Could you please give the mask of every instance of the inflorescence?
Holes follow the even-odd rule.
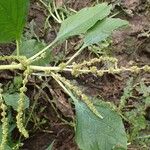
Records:
[[[24,137],[28,138],[29,136],[29,135],[23,124],[23,118],[25,103],[24,105],[25,101],[25,93],[27,90],[26,85],[28,81],[28,77],[30,73],[30,69],[28,68],[24,71],[23,76],[24,74],[23,85],[20,89],[20,91],[19,98],[17,111],[18,113],[16,117],[17,123],[16,121],[17,125],[18,129],[19,129],[20,133],[23,133],[21,134],[25,136]]]
[[[2,110],[1,114],[2,118],[1,120],[2,124],[2,138],[0,146],[0,150],[5,150],[6,148],[6,146],[8,134],[9,130],[8,132],[8,118],[6,117],[7,113],[6,110],[7,112],[7,107],[4,102],[2,94],[3,91],[1,87],[2,86],[0,83],[0,109]]]

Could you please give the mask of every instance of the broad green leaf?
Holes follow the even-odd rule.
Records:
[[[23,40],[20,45],[20,55],[25,56],[28,58],[29,58],[37,53],[46,46],[46,44],[41,42],[39,42],[34,39],[29,39],[31,40]],[[47,51],[44,58],[39,59],[32,64],[37,65],[46,65],[50,62],[51,56],[51,52],[49,51]]]
[[[69,37],[71,36],[78,35],[84,33],[94,25],[98,20],[102,20],[103,19],[110,14],[111,6],[108,6],[107,3],[101,3],[103,4],[99,4],[93,7],[87,8],[85,8],[81,10],[75,14],[63,21],[59,32],[57,38],[59,40],[64,40]]]
[[[79,101],[75,103],[76,113],[77,117],[76,132],[76,141],[78,145],[81,150],[111,150],[116,147],[122,147],[127,150],[127,139],[124,127],[122,121],[121,117],[114,111],[112,109],[109,105],[101,101],[96,103],[95,104],[96,109],[101,113],[104,118],[102,119],[99,118],[89,110],[87,106],[83,102]]]
[[[23,28],[25,24],[27,13],[29,2],[29,0],[0,0],[0,43],[6,42],[10,42],[17,39],[20,39],[21,34],[23,30]]]
[[[110,36],[113,31],[119,28],[128,24],[128,22],[127,21],[116,18],[107,18],[101,21],[98,21],[92,28],[88,30],[85,36],[84,43],[85,46],[87,46],[103,41]]]
[[[12,106],[14,110],[17,110],[18,105],[19,95],[18,93],[10,94],[7,93],[3,94],[3,97],[5,102],[8,106]],[[29,99],[26,95],[25,97],[25,108],[23,109],[29,108]]]

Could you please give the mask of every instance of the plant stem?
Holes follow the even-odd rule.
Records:
[[[148,138],[146,139],[150,138],[150,135],[146,135],[142,136],[136,138],[138,139],[145,139]]]
[[[34,110],[38,100],[37,97],[34,102],[30,111],[29,116],[27,119],[26,124],[25,122],[25,126],[26,128],[32,116]]]
[[[66,66],[67,65],[72,62],[72,60],[76,57],[84,50],[85,46],[83,45],[71,58],[66,62]]]
[[[30,68],[31,70],[38,71],[44,71],[42,72],[49,71],[59,71],[62,69],[59,67],[50,67],[36,66],[32,66],[31,64]],[[69,71],[69,73],[72,69],[65,68],[61,71]]]
[[[0,70],[15,70],[16,69],[23,70],[23,68],[22,64],[17,64],[13,65],[0,65]]]
[[[60,21],[59,18],[56,17],[53,13],[51,9],[50,3],[48,7],[42,0],[39,0],[47,9],[52,17],[59,23],[61,23],[61,19]]]
[[[48,66],[49,67],[38,66],[30,65],[29,68],[34,71],[40,71],[44,72],[49,71],[55,71],[59,72],[59,71],[63,72],[61,71],[72,72],[73,70],[73,68],[67,68],[67,67],[63,69],[60,68],[62,67],[56,67],[58,66],[54,67]],[[16,64],[14,65],[0,65],[0,70],[13,70],[17,69],[22,70],[25,68],[21,65],[23,64]],[[123,68],[116,68],[117,71],[121,73],[122,72],[127,72],[125,71],[133,72],[133,66],[128,68],[121,67]],[[89,73],[92,71],[89,69],[79,69],[78,72],[83,73]],[[104,70],[99,70],[102,71],[104,73],[108,73],[111,71],[108,69],[102,69]],[[139,70],[144,70],[144,68],[145,66],[141,67],[138,67]],[[150,67],[149,65],[148,67]]]
[[[67,68],[67,67],[63,69],[60,68],[62,67],[49,67],[35,66],[30,66],[30,69],[34,71],[40,71],[44,72],[48,71],[52,71],[63,72],[61,71],[72,72],[73,70],[73,68]],[[133,69],[133,65],[132,67],[127,68],[121,67],[122,68],[117,68],[114,70],[120,73],[129,71],[130,72],[134,72]],[[91,70],[89,69],[79,69],[78,72],[82,74],[86,74],[91,73]],[[102,73],[110,73],[110,70],[108,69],[104,69],[100,70]],[[141,67],[138,67],[138,69],[142,71],[142,69],[143,71],[145,66]],[[135,67],[137,67],[136,65]]]
[[[53,3],[54,10],[59,21],[60,24],[62,21],[59,14],[58,13],[55,2],[54,0]]]
[[[16,46],[17,56],[21,55],[20,54],[19,47],[19,40],[16,40]]]
[[[33,56],[28,59],[30,62],[33,62],[34,60],[35,59],[42,54],[51,47],[54,46],[54,43],[55,45],[58,40],[56,38],[55,40],[43,49],[39,52]]]
[[[73,100],[74,102],[78,102],[74,95],[73,96],[72,92],[69,91],[57,77],[58,76],[54,73],[51,73],[51,75],[56,81],[63,89]],[[65,84],[65,83],[64,82],[64,84]]]

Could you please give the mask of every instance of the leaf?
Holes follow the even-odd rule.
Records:
[[[20,45],[20,55],[25,56],[28,58],[29,58],[37,53],[46,46],[46,44],[41,42],[36,41],[35,39],[25,40],[23,38],[23,40]],[[51,58],[51,54],[50,51],[48,51],[45,53],[45,57],[40,59],[39,59],[33,63],[31,64],[38,65],[45,65],[49,63]]]
[[[20,39],[21,34],[23,30],[25,24],[27,13],[29,2],[29,0],[0,0],[0,43],[6,42],[10,42],[17,39]]]
[[[77,102],[75,102],[76,113],[77,117],[76,132],[76,141],[78,145],[81,150],[111,150],[115,147],[117,146],[124,147],[124,149],[127,149],[127,139],[124,127],[122,121],[121,117],[114,111],[112,109],[109,105],[103,102],[99,102],[95,103],[95,106],[98,111],[101,112],[101,113],[104,118],[102,119],[99,118],[89,110],[87,106],[83,102],[79,101]]]
[[[113,31],[119,28],[128,24],[128,22],[127,21],[116,18],[107,18],[101,21],[98,21],[92,28],[88,30],[85,36],[84,43],[85,47],[99,42],[103,41],[110,36]]]
[[[81,10],[74,15],[70,17],[63,21],[59,32],[57,38],[57,39],[62,40],[64,40],[71,36],[78,35],[82,33],[84,33],[94,25],[98,20],[102,20],[103,19],[110,14],[111,6],[108,6],[107,3],[101,3],[103,4],[99,4],[93,7],[87,8],[85,8]]]
[[[13,82],[12,85],[13,83],[13,88],[16,88],[17,91],[20,87],[21,89],[22,83],[22,79],[23,81],[22,76],[16,76],[13,78]]]
[[[8,93],[15,93],[16,92],[21,88],[22,84],[22,79],[23,81],[22,76],[16,76],[13,78],[13,82],[8,86],[10,87],[6,87],[7,94]]]
[[[10,94],[7,93],[3,94],[3,97],[5,102],[8,106],[12,106],[14,110],[17,110],[18,105],[19,95],[18,93]],[[29,108],[29,99],[26,95],[25,97],[25,108],[23,109]]]

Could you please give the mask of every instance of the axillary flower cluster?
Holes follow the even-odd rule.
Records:
[[[24,71],[23,76],[24,74],[23,85],[20,89],[20,91],[19,98],[17,111],[18,113],[16,117],[17,122],[15,123],[17,123],[17,127],[18,127],[20,134],[21,132],[23,136],[24,134],[24,137],[28,138],[29,136],[28,132],[27,131],[24,127],[23,120],[24,107],[26,106],[24,106],[25,100],[25,93],[27,90],[26,85],[28,81],[28,77],[30,74],[30,70],[28,66],[27,69]]]
[[[16,122],[19,132],[22,133],[23,136],[27,138],[29,137],[29,135],[27,131],[24,126],[23,119],[24,113],[25,93],[27,90],[26,85],[28,81],[28,77],[30,74],[31,73],[29,68],[28,66],[29,64],[27,58],[23,56],[20,57],[16,56],[6,56],[2,57],[1,55],[0,60],[2,61],[6,60],[13,61],[18,61],[20,64],[22,66],[17,68],[20,69],[25,69],[24,73],[23,74],[24,78],[22,82],[23,85],[22,86],[20,89],[20,93],[19,96],[17,112],[18,112],[16,118]],[[6,145],[7,141],[8,131],[8,118],[6,117],[6,113],[7,107],[4,102],[2,94],[3,90],[2,89],[2,84],[0,84],[0,107],[2,111],[1,115],[2,117],[1,121],[2,123],[2,139],[0,147],[0,150],[5,150]],[[7,66],[16,65],[19,65],[15,62],[13,62],[9,65],[5,65]],[[2,64],[1,66],[3,66]],[[10,70],[12,70],[11,68]]]
[[[4,101],[3,98],[2,94],[3,92],[2,88],[2,84],[0,84],[0,108],[2,112],[1,111],[1,115],[2,119],[1,117],[2,127],[2,138],[0,146],[0,150],[5,150],[6,146],[5,148],[7,142],[8,132],[9,132],[8,129],[8,125],[7,110],[7,106],[6,106]]]
[[[118,60],[116,58],[110,57],[101,57],[99,58],[95,58],[88,61],[84,61],[83,63],[73,63],[72,68],[72,72],[71,70],[72,75],[76,76],[76,77],[82,74],[86,74],[91,73],[101,77],[102,76],[106,73],[115,74],[119,74],[123,72],[126,72],[137,73],[137,74],[141,72],[142,71],[146,72],[150,72],[150,66],[146,65],[141,67],[136,66],[132,66],[128,68],[124,67],[118,67]],[[109,66],[108,67],[103,69],[98,69],[95,65],[98,63],[109,63]]]

